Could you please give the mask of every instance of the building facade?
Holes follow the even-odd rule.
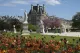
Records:
[[[31,9],[28,14],[28,23],[30,24],[37,25],[40,21],[41,20],[46,19],[44,18],[48,18],[47,14],[45,10],[45,5],[43,3],[43,6],[40,6],[38,3],[37,6],[35,6],[31,5]]]

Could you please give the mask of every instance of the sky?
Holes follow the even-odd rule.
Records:
[[[40,4],[42,6],[44,3],[45,5],[45,9],[49,16],[53,16],[52,15],[62,18],[66,19],[71,20],[74,15],[78,12],[80,12],[80,0],[0,0],[0,16],[6,15],[15,16],[19,16],[17,15],[22,16],[24,15],[24,11],[26,10],[28,14],[31,8],[31,4],[35,5]]]

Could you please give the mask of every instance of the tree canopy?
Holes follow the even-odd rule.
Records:
[[[6,30],[13,31],[13,25],[15,25],[15,28],[18,30],[16,31],[20,31],[22,28],[22,23],[17,19],[11,16],[12,17],[6,16],[2,16],[0,19],[0,30],[4,30],[5,29]]]
[[[73,22],[72,25],[73,28],[77,28],[80,29],[80,12],[79,12],[73,16],[72,21]]]
[[[51,20],[47,19],[43,20],[45,26],[52,28],[56,27],[57,28],[61,26],[61,22],[60,19],[56,18],[54,19],[56,20]]]

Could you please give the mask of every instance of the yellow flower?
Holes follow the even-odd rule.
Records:
[[[4,50],[3,49],[3,53],[6,53],[8,51]]]

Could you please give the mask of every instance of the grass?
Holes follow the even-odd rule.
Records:
[[[36,39],[42,39],[43,37],[44,41],[49,42],[47,41],[53,40],[60,41],[62,39],[66,38],[66,39],[69,43],[70,44],[76,44],[80,42],[79,38],[80,40],[80,37],[74,37],[62,36],[56,35],[58,36],[52,35],[53,36],[49,35],[42,35],[38,33],[32,33],[28,36],[27,37],[31,36],[32,38],[36,37]]]
[[[42,39],[40,40],[44,39],[45,42],[47,42],[51,40],[61,41],[60,40],[65,38],[66,38],[66,39],[69,43],[70,44],[75,44],[80,43],[80,39],[79,41],[80,37],[71,37],[65,36],[53,35],[42,35],[38,33],[31,33],[30,35],[26,35],[26,37],[27,37],[31,36],[32,38],[36,37],[36,39]],[[8,37],[9,36],[11,37],[16,35],[18,34],[10,33],[6,33]]]

